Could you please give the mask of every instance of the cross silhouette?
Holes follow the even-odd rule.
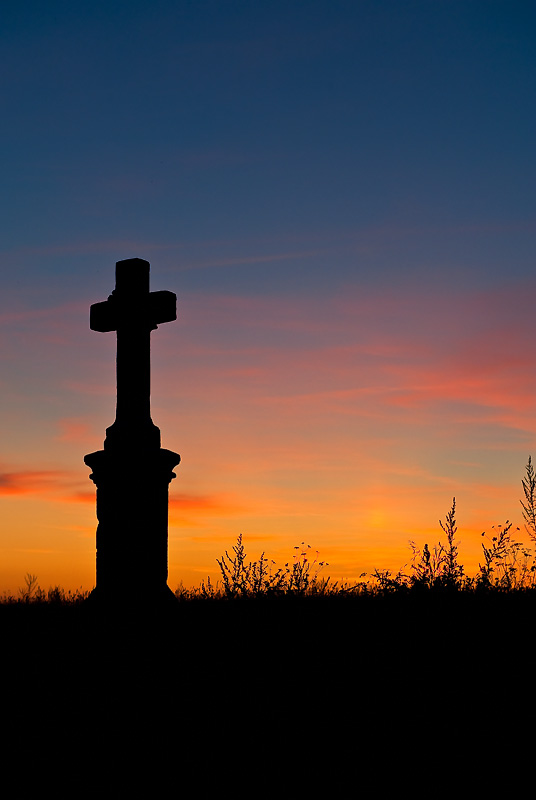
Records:
[[[176,320],[176,295],[170,291],[149,292],[149,262],[136,258],[116,262],[116,287],[106,301],[94,304],[90,307],[90,329],[101,332],[117,331],[117,391],[116,420],[107,430],[104,449],[84,456],[84,461],[92,470],[90,477],[97,486],[96,585],[94,598],[119,599],[128,595],[128,587],[136,583],[146,589],[145,598],[173,600],[174,596],[167,584],[168,512],[168,487],[175,474],[172,470],[181,461],[178,454],[160,447],[160,430],[152,421],[150,411],[150,334],[159,324]]]
[[[160,432],[151,420],[150,405],[150,333],[160,324],[176,320],[176,295],[169,291],[149,292],[149,262],[138,258],[116,262],[116,287],[106,301],[90,305],[90,329],[101,332],[117,331],[117,357],[116,364],[117,386],[116,419],[113,425],[107,429],[105,447],[114,446],[116,442],[145,443],[160,446]]]

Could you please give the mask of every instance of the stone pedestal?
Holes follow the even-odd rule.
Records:
[[[167,585],[168,569],[168,487],[175,474],[172,470],[181,461],[178,454],[162,448],[140,449],[131,448],[107,449],[86,455],[84,461],[92,471],[90,477],[96,485],[96,504],[98,524],[96,538],[96,598],[121,598],[122,602],[152,600],[173,594]]]

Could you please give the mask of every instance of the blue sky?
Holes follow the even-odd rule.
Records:
[[[8,23],[3,25],[4,252],[23,248],[139,241],[141,246],[168,247],[167,263],[205,263],[210,258],[319,253],[262,266],[246,265],[181,278],[197,285],[229,281],[247,291],[257,279],[283,289],[296,271],[298,292],[305,274],[322,286],[370,276],[447,270],[500,276],[513,237],[522,242],[516,272],[528,269],[527,226],[533,225],[534,10],[525,2],[8,3]],[[71,252],[49,271],[77,271]],[[374,252],[356,261],[360,245]]]

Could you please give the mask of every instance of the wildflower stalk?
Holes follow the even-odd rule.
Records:
[[[525,528],[531,540],[536,541],[536,474],[532,462],[530,455],[526,467],[526,477],[522,480],[522,484],[526,502],[520,501],[523,509],[523,517],[525,521]]]

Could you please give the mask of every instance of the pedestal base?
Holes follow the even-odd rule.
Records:
[[[90,477],[97,486],[97,506],[96,581],[95,598],[110,599],[146,599],[149,603],[158,598],[166,602],[173,594],[167,585],[168,565],[167,559],[168,543],[168,486],[175,475],[172,470],[180,461],[180,455],[164,449],[123,449],[119,450],[105,449],[85,456],[84,461],[92,470]]]
[[[165,586],[148,593],[125,590],[121,588],[114,590],[97,587],[90,593],[85,602],[88,607],[103,608],[107,610],[113,609],[126,615],[131,613],[136,617],[145,612],[157,611],[177,608],[179,602],[176,596],[169,586]]]

